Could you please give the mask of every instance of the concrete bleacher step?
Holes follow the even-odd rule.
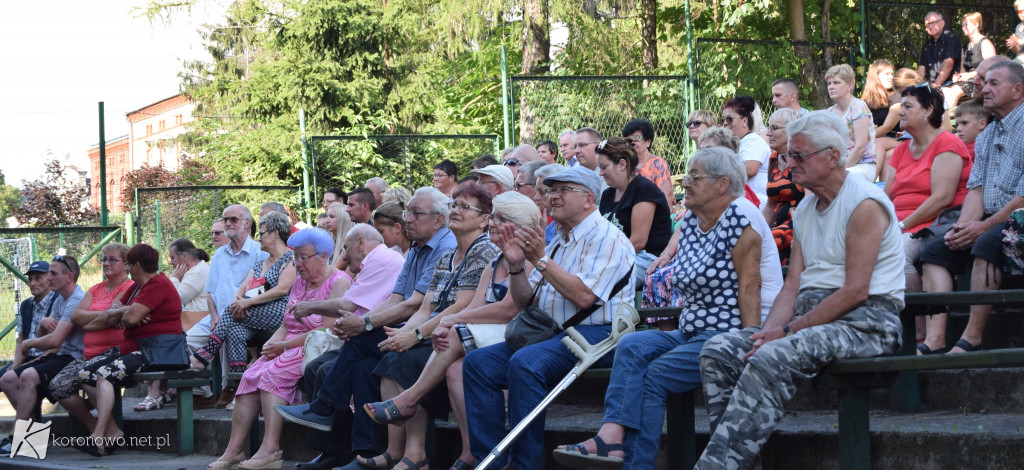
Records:
[[[1018,469],[1020,449],[1024,448],[1024,412],[980,412],[951,409],[905,413],[875,409],[871,414],[871,438],[872,468],[920,470],[955,468]],[[836,412],[832,410],[789,410],[766,446],[762,458],[763,469],[838,469],[838,429]],[[601,406],[553,404],[546,413],[545,452],[545,469],[560,468],[550,459],[550,449],[557,445],[585,440],[595,433],[604,419]],[[231,412],[223,410],[197,410],[196,415],[196,452],[216,458],[226,446],[230,431]],[[170,436],[171,445],[161,450],[171,453],[177,448],[173,431],[175,415],[172,407],[141,413],[130,411],[135,400],[126,400],[124,412],[126,434],[137,436]],[[460,443],[455,423],[436,421],[437,457],[431,468],[446,468],[457,456]],[[317,453],[305,446],[305,428],[286,422],[282,435],[282,446],[289,461],[307,461]],[[702,450],[708,439],[708,417],[702,405],[696,408],[697,447]],[[44,419],[53,421],[53,434],[66,436],[71,428],[66,414],[45,415]],[[668,469],[665,456],[668,443],[663,439],[658,469]],[[0,432],[9,433],[14,423],[10,417],[0,420]]]

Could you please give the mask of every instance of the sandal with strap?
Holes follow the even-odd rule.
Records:
[[[968,352],[972,352],[979,351],[983,349],[983,345],[980,343],[976,345],[972,344],[964,339],[960,339],[955,343],[954,347],[960,347],[963,351]]]
[[[164,401],[163,397],[159,396],[155,398],[148,396],[146,396],[143,400],[133,408],[134,411],[139,412],[148,411],[162,408]]]
[[[383,454],[365,459],[367,458],[358,457],[354,460],[359,467],[372,470],[385,470],[390,469],[396,465],[400,460],[394,458],[389,452],[385,451]],[[377,457],[383,457],[385,461],[384,466],[377,466]]]
[[[593,439],[596,445],[596,454],[590,454],[582,443],[565,445],[553,450],[553,456],[559,464],[573,468],[587,469],[592,468],[621,468],[624,462],[622,457],[608,456],[609,452],[616,451],[625,451],[624,447],[621,443],[615,444],[607,444],[598,436],[594,436]]]
[[[425,469],[429,470],[429,463],[427,459],[425,459],[419,462],[413,462],[411,459],[403,457],[399,463],[405,464],[406,466],[404,470],[414,470]],[[394,467],[391,468],[394,469]]]
[[[921,355],[941,354],[949,351],[949,348],[941,348],[933,350],[925,343],[923,342],[917,345],[916,349],[921,352]]]
[[[465,461],[458,459],[452,465],[449,470],[473,470],[474,466]]]
[[[363,405],[364,410],[377,424],[389,424],[397,426],[401,426],[406,421],[414,416],[415,412],[409,415],[402,415],[391,398],[383,402],[368,403]]]

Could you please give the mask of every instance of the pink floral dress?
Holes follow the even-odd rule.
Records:
[[[268,361],[265,357],[261,357],[250,366],[244,373],[236,392],[236,396],[265,390],[291,403],[299,402],[300,394],[297,385],[302,376],[303,348],[299,346],[287,349],[280,356]],[[307,291],[305,280],[297,276],[289,295],[288,305],[290,306],[298,302],[327,299],[336,281],[347,276],[343,271],[337,271],[315,290]],[[286,341],[320,327],[322,322],[322,316],[312,315],[297,321],[290,312],[284,315],[284,324],[286,328]]]

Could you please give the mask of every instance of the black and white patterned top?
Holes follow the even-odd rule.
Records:
[[[720,217],[715,226],[706,232],[700,230],[697,217],[690,211],[683,219],[677,254],[670,264],[658,270],[650,276],[644,294],[644,305],[671,306],[683,306],[679,326],[683,331],[692,332],[708,330],[726,331],[741,327],[741,318],[738,299],[739,291],[738,276],[733,262],[732,251],[745,228],[752,223],[741,213],[734,201]]]
[[[253,279],[266,276],[266,290],[270,290],[278,285],[280,274],[286,264],[293,264],[294,252],[288,249],[267,271],[265,274],[262,272],[264,261],[259,261],[253,264]],[[283,319],[283,316],[287,307],[288,293],[267,303],[250,306],[249,310],[251,315],[255,314],[267,319],[276,319],[276,321],[270,320],[269,323],[279,325]]]

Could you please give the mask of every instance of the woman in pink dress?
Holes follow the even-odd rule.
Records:
[[[297,384],[302,375],[303,346],[307,332],[321,327],[321,316],[312,314],[298,321],[292,313],[295,303],[339,297],[350,287],[352,280],[347,274],[331,265],[328,260],[334,251],[334,242],[330,234],[316,227],[298,231],[285,241],[294,251],[297,276],[289,295],[288,307],[281,326],[265,344],[260,358],[245,371],[236,392],[236,403],[233,411],[231,436],[224,454],[216,461],[209,465],[208,469],[226,469],[236,466],[249,469],[282,468],[283,454],[279,443],[283,420],[278,413],[264,413],[265,431],[261,446],[250,459],[245,460],[243,448],[249,429],[262,411],[270,410],[275,404],[286,405],[300,401],[300,393]]]

